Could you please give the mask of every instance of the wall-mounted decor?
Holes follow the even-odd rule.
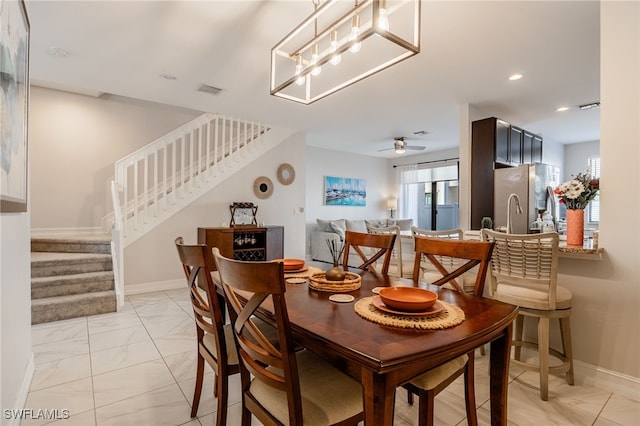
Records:
[[[283,185],[290,185],[295,179],[295,170],[291,165],[287,163],[283,163],[278,167],[277,174],[277,178],[279,182]]]
[[[0,115],[0,142],[1,146],[0,155],[0,212],[27,212],[27,126],[29,75],[29,54],[30,26],[25,6],[24,1],[1,1],[0,6]]]
[[[257,178],[254,182],[253,190],[254,188],[254,193],[258,198],[263,199],[269,198],[273,192],[273,183],[268,177],[262,176]]]
[[[366,181],[363,179],[335,177],[325,176],[325,190],[324,201],[325,205],[359,206],[366,206]]]

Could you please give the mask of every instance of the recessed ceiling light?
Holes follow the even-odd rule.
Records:
[[[160,77],[161,79],[169,81],[177,80],[177,79],[174,75],[168,74],[161,74]]]
[[[523,76],[522,74],[516,73],[517,74],[512,74],[509,78],[509,80],[513,81],[521,79]]]
[[[566,106],[561,106],[563,107],[559,107],[555,110],[558,112],[563,112],[569,110],[570,108]]]

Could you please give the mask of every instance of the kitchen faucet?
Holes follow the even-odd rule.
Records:
[[[520,204],[520,200],[517,194],[513,193],[509,197],[507,203],[507,219],[506,232],[511,235],[512,231],[511,208],[511,203],[512,199],[515,199],[515,208],[516,206],[515,214],[522,214],[523,212]]]

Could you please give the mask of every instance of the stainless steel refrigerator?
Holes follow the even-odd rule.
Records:
[[[515,167],[494,169],[494,228],[497,229],[507,225],[508,202],[511,194],[517,194],[523,214],[516,214],[516,200],[512,196],[511,205],[511,217],[512,233],[524,234],[532,232],[529,225],[537,219],[538,215],[548,211],[553,215],[554,225],[557,221],[558,204],[557,199],[553,194],[553,189],[559,185],[559,168],[551,165],[540,163],[522,165]]]

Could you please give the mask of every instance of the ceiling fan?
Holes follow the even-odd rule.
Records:
[[[394,150],[396,154],[401,154],[408,150],[423,150],[426,148],[422,146],[412,146],[408,145],[405,137],[394,137],[394,144],[393,148],[386,148],[377,151],[379,152],[391,150]]]

